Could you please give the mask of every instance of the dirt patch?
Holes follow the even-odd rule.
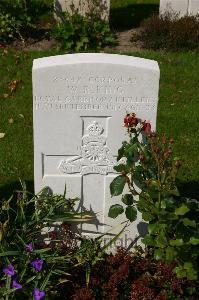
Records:
[[[134,28],[132,29],[123,31],[119,31],[115,33],[116,37],[116,45],[114,46],[106,47],[103,51],[109,50],[125,52],[134,51],[140,51],[143,47],[142,42],[137,39],[137,37],[141,31],[143,29],[141,28]],[[39,39],[32,39],[30,38],[23,43],[21,40],[16,40],[9,46],[18,50],[30,51],[29,50],[41,51],[50,50],[56,48],[58,44],[56,40],[48,36],[48,37],[44,36],[44,37],[38,40]]]
[[[111,49],[113,49],[117,51],[127,52],[130,51],[138,51],[142,49],[143,47],[142,43],[141,42],[137,40],[137,36],[138,36],[142,29],[140,28],[133,28],[133,29],[122,31],[116,33],[117,43],[118,44],[114,47],[111,47]]]
[[[35,42],[31,44],[27,47],[25,48],[28,50],[36,50],[40,51],[45,50],[49,50],[55,48],[57,45],[57,43],[55,39],[51,38],[52,39],[47,40],[49,39],[44,39],[40,41]]]
[[[51,38],[43,38],[39,40],[32,39],[30,38],[24,42],[21,40],[15,40],[9,47],[9,48],[13,48],[17,50],[21,50],[26,51],[33,50],[40,51],[44,50],[49,50],[55,48],[57,45],[57,43],[55,39]]]

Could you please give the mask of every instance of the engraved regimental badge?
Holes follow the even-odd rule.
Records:
[[[109,173],[116,173],[113,168],[117,163],[115,158],[111,154],[110,150],[106,144],[107,138],[103,135],[104,129],[95,120],[86,128],[87,134],[82,137],[81,156],[71,159],[67,160],[63,160],[60,162],[59,169],[62,173],[72,174],[73,173],[79,173],[83,175],[94,173],[105,175]]]

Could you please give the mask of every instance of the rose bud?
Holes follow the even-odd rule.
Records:
[[[137,126],[138,122],[138,119],[135,117],[131,117],[131,120],[129,122],[130,126]]]
[[[128,122],[129,118],[129,114],[128,113],[124,119],[124,126],[127,127],[128,127],[129,120]]]
[[[151,133],[151,124],[146,122],[145,124],[144,122],[143,129],[145,133],[146,135],[147,133],[147,135]]]

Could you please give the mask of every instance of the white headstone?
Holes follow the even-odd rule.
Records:
[[[163,15],[169,12],[169,13],[174,14],[178,14],[178,17],[182,17],[188,14],[188,1],[190,0],[160,0],[160,14],[164,14]]]
[[[160,0],[160,14],[164,14],[163,15],[169,12],[175,14],[173,15],[178,14],[178,17],[182,17],[188,15],[195,15],[199,14],[199,0]]]
[[[85,16],[88,12],[90,12],[94,10],[98,12],[101,16],[102,19],[108,20],[109,18],[110,4],[110,0],[55,0],[54,4],[55,10],[55,15],[59,20],[61,12],[69,11],[68,12],[72,14],[74,10],[78,12],[80,14]]]
[[[135,112],[138,117],[151,122],[153,131],[156,127],[156,117],[158,100],[159,80],[159,68],[156,61],[123,55],[101,54],[71,54],[59,56],[49,57],[34,60],[33,69],[34,135],[34,159],[35,181],[35,193],[39,192],[44,186],[48,186],[56,193],[63,194],[66,183],[67,197],[79,197],[81,201],[81,206],[92,210],[98,214],[94,224],[82,224],[82,232],[94,234],[106,232],[115,226],[110,233],[110,236],[120,230],[122,226],[116,226],[121,220],[117,218],[116,220],[108,218],[108,211],[110,206],[120,201],[121,197],[111,197],[109,187],[111,182],[117,175],[113,169],[119,149],[123,141],[127,139],[126,131],[122,126],[126,112]],[[128,244],[138,235],[137,226],[141,221],[140,217],[137,223],[132,224],[122,241],[124,247]]]
[[[199,14],[199,0],[189,0],[189,14],[191,15],[195,15]]]

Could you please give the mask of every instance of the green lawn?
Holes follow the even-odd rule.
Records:
[[[160,92],[160,97],[158,109],[158,118],[157,127],[159,132],[165,132],[176,140],[175,147],[175,154],[183,159],[184,165],[180,174],[179,179],[184,182],[184,190],[192,188],[194,196],[198,189],[199,175],[199,155],[198,157],[199,133],[198,127],[199,121],[199,87],[198,80],[199,58],[195,53],[162,53],[145,51],[145,52],[134,53],[134,55],[157,60],[159,63],[161,71]],[[32,188],[33,184],[33,141],[32,118],[32,95],[31,72],[32,62],[34,58],[57,54],[54,52],[23,52],[9,51],[5,55],[1,49],[0,56],[0,74],[1,78],[0,87],[0,133],[5,133],[5,137],[0,139],[0,199],[5,191],[10,191],[15,187],[19,177],[27,180]],[[19,83],[15,91],[11,95],[8,85],[12,80],[18,80]],[[133,53],[128,54],[133,56]]]

